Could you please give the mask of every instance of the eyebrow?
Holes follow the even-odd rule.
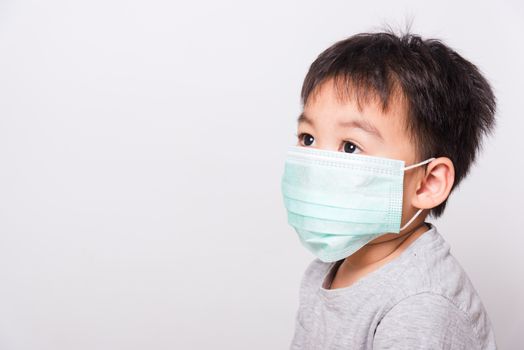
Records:
[[[298,124],[304,123],[307,124],[312,125],[314,124],[312,120],[308,117],[306,116],[304,112],[302,112],[297,119]]]
[[[339,126],[344,127],[349,127],[358,128],[380,139],[380,140],[384,140],[379,130],[372,124],[366,120],[353,120],[347,121],[339,122]],[[313,126],[314,124],[313,120],[308,117],[303,111],[297,119],[298,124],[303,123]]]

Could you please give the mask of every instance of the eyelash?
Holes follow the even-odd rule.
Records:
[[[360,151],[360,152],[364,152],[363,148],[357,143],[355,141],[351,140],[343,140],[344,144],[345,142],[349,142],[355,145]],[[295,134],[300,142],[302,142],[302,139],[304,135],[312,135],[308,133],[301,133],[299,134]]]

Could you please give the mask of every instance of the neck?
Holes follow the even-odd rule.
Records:
[[[413,241],[429,229],[423,220],[413,228],[402,234],[386,234],[367,244],[350,256],[345,259],[344,264],[345,264],[354,268],[365,268],[374,265],[387,262],[397,256]]]

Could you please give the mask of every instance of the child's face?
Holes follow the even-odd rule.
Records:
[[[391,100],[387,113],[382,112],[380,104],[373,101],[363,105],[360,112],[354,98],[340,101],[337,97],[332,80],[328,80],[320,86],[317,94],[310,97],[299,120],[297,133],[298,139],[297,146],[314,148],[403,160],[406,166],[413,164],[419,161],[416,157],[416,151],[406,127],[406,110],[400,102]],[[413,207],[411,201],[417,189],[417,181],[423,177],[423,166],[404,172],[403,222],[405,222],[418,210]],[[384,235],[375,240],[380,240]]]

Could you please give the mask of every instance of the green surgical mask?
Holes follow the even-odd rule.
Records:
[[[298,234],[302,245],[324,262],[332,262],[348,257],[370,241],[386,233],[399,233],[412,223],[422,210],[421,209],[401,228],[403,181],[404,171],[431,162],[435,157],[405,168],[404,161],[378,157],[297,146],[289,146],[281,183],[281,188],[288,221]]]

